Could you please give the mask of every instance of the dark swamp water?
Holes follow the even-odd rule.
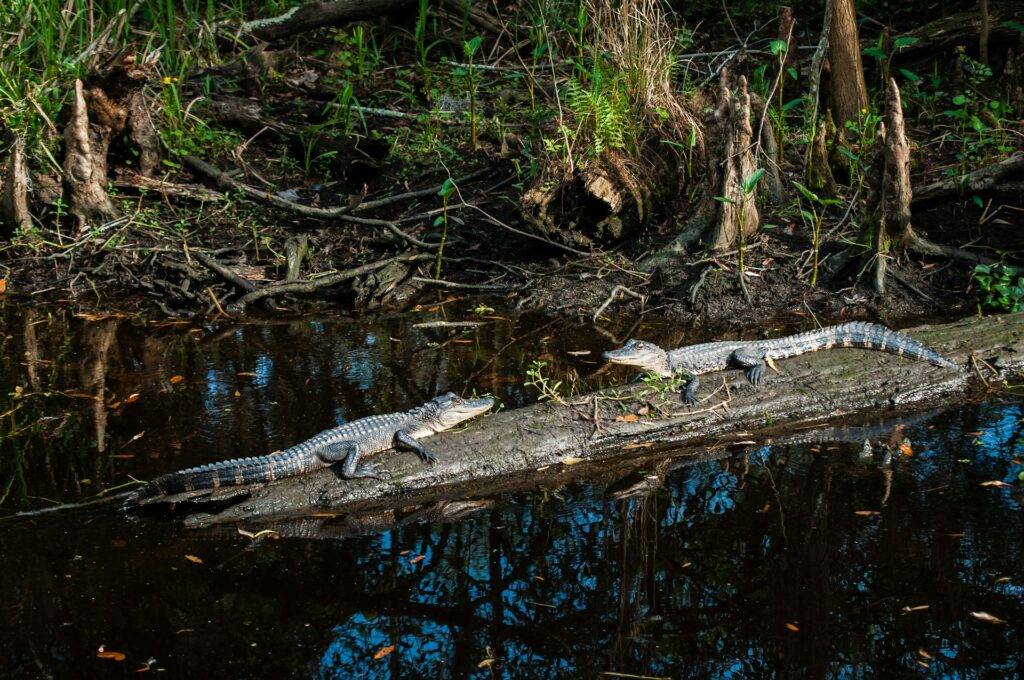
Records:
[[[813,443],[764,446],[730,457],[624,472],[487,499],[444,521],[362,521],[362,532],[324,517],[274,526],[280,536],[248,537],[230,529],[191,532],[160,516],[125,516],[110,506],[0,522],[0,677],[100,677],[162,672],[164,677],[515,678],[613,677],[700,678],[819,677],[1020,677],[1024,651],[1024,536],[1018,475],[1024,450],[1024,402],[1002,397],[912,418],[890,440],[908,439],[912,453],[861,455],[865,431],[854,430]],[[595,353],[623,338],[560,322],[497,313],[478,329],[457,334],[412,328],[420,320],[474,318],[475,302],[453,301],[441,309],[369,321],[337,318],[239,325],[146,325],[127,319],[82,319],[62,310],[0,307],[0,505],[3,514],[81,499],[174,469],[228,457],[265,454],[351,418],[410,407],[444,390],[492,392],[510,408],[535,398],[523,379],[531,360],[548,361],[547,373],[595,387],[623,377],[601,372]],[[695,341],[654,326],[614,330],[672,343]],[[986,612],[1006,623],[983,622],[971,613]],[[101,646],[124,660],[97,657]],[[882,438],[892,425],[865,432]],[[996,479],[1010,486],[981,486]]]

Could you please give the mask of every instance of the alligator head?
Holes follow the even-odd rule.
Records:
[[[672,375],[667,354],[662,348],[652,343],[640,340],[630,339],[621,348],[603,353],[603,357],[611,363],[632,366],[645,371],[657,374],[663,377],[668,377]]]
[[[463,398],[451,392],[436,397],[424,405],[420,414],[423,420],[423,424],[435,433],[450,429],[463,422],[491,409],[494,404],[494,399],[488,397],[480,398]]]

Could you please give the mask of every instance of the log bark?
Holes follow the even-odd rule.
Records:
[[[466,430],[432,436],[426,443],[440,461],[426,466],[411,454],[391,451],[372,457],[391,472],[391,480],[342,480],[330,469],[249,489],[247,498],[215,514],[195,515],[187,523],[194,526],[297,517],[320,513],[339,513],[375,499],[405,505],[416,495],[462,497],[494,490],[515,481],[536,481],[569,468],[574,475],[604,461],[636,458],[654,446],[675,446],[675,456],[694,455],[740,440],[749,440],[769,426],[792,430],[870,409],[916,408],[965,393],[972,375],[872,351],[835,349],[807,355],[780,362],[780,373],[771,376],[760,388],[752,388],[738,371],[705,377],[704,404],[694,409],[682,407],[677,396],[644,395],[644,386],[634,385],[587,395],[564,404],[544,403],[487,416],[471,423]],[[907,333],[967,367],[973,355],[995,368],[1003,380],[1024,372],[1024,313],[908,329]],[[653,403],[666,409],[649,408],[652,415],[616,420],[617,416],[635,412]],[[718,379],[729,386],[709,394]]]
[[[868,108],[868,98],[861,57],[856,21],[856,12],[853,0],[829,0],[832,5],[831,22],[829,29],[830,93],[831,106],[836,120],[836,124],[842,126],[845,122],[858,120],[861,110]]]
[[[256,39],[268,42],[284,39],[318,28],[343,24],[354,20],[378,17],[406,4],[410,0],[339,0],[331,2],[313,2],[297,6],[277,16],[253,20],[243,24],[237,29],[242,37],[249,36]]]

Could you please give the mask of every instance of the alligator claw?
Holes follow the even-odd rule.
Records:
[[[425,463],[434,464],[438,462],[437,456],[427,453],[421,456],[422,459]]]

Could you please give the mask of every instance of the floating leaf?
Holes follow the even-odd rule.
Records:
[[[998,625],[1002,625],[1008,622],[984,611],[978,611],[976,612],[970,612],[970,616],[976,619],[984,622]]]
[[[985,487],[996,487],[1011,486],[1005,482],[1001,480],[989,480],[980,483],[980,486]]]
[[[185,558],[190,561],[197,564],[202,564],[203,560],[199,557],[194,555],[185,555]]]
[[[181,375],[174,375],[169,378],[169,382],[173,385],[178,384],[184,381],[184,377]]]
[[[794,623],[787,622],[785,625],[786,629],[792,632],[799,632],[799,627]]]
[[[426,556],[422,555],[418,555],[410,559],[410,564],[416,564],[424,560]]]
[[[396,650],[396,645],[390,645],[380,648],[373,656],[373,660],[379,660],[387,656]]]
[[[579,463],[583,462],[584,458],[569,456],[560,460],[559,462],[565,465],[575,465]]]
[[[111,650],[106,650],[101,646],[96,654],[97,658],[114,660],[120,662],[125,660],[126,655],[120,652]]]
[[[495,658],[487,658],[479,662],[477,666],[479,668],[488,668],[493,665]]]

